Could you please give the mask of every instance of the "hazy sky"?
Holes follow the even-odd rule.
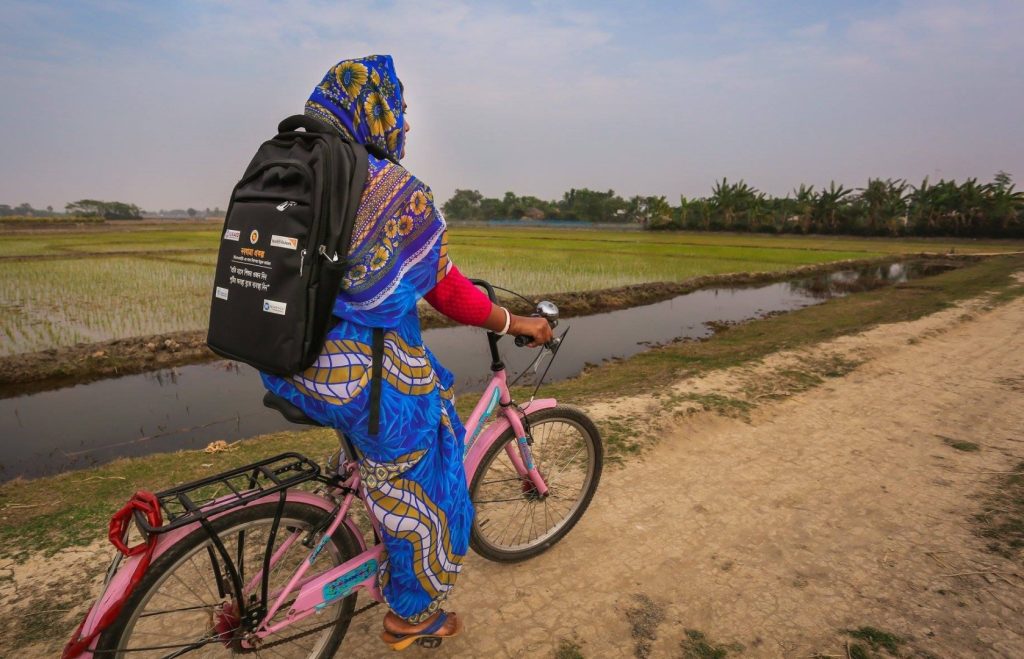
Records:
[[[710,0],[691,2],[477,2],[442,0],[347,3],[310,0],[120,1],[55,2],[3,0],[0,18],[0,202],[58,206],[83,197],[134,202],[147,209],[225,206],[231,189],[259,142],[271,136],[278,120],[297,111],[325,71],[342,57],[392,53],[407,93],[412,128],[405,165],[445,200],[457,186],[496,196],[508,190],[552,199],[571,187],[612,188],[621,194],[706,195],[717,178],[743,179],[766,192],[782,195],[799,183],[863,185],[868,177],[990,179],[999,169],[1024,178],[1024,1],[954,2],[931,0],[895,2]]]

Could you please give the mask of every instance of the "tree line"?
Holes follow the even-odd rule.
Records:
[[[66,204],[65,208],[66,214],[87,217],[102,217],[106,219],[141,219],[142,211],[137,205],[118,201],[105,201],[85,199]]]
[[[84,199],[66,204],[63,215],[67,216],[112,219],[142,219],[142,211],[137,205],[118,201],[104,201]],[[7,204],[0,204],[0,217],[57,217],[62,215],[59,211],[55,211],[53,206],[48,206],[44,209],[36,209],[26,202],[15,206],[11,206]]]
[[[143,216],[176,219],[203,217],[223,217],[226,212],[219,208],[200,210],[194,208],[163,210],[152,212],[143,211],[138,205],[117,201],[105,201],[85,199],[66,204],[64,213],[54,210],[53,206],[48,206],[44,209],[33,208],[31,204],[23,203],[16,206],[0,203],[0,217],[33,217],[37,218],[60,217],[99,218],[113,220],[143,219]]]
[[[897,236],[901,235],[1024,238],[1024,193],[1017,191],[1009,175],[1000,171],[990,183],[980,183],[975,177],[958,184],[955,180],[924,181],[916,187],[900,179],[870,179],[863,188],[848,188],[834,183],[820,189],[802,184],[784,197],[771,197],[744,182],[717,181],[709,196],[689,199],[681,195],[678,205],[673,205],[663,196],[636,196],[626,199],[610,190],[604,192],[572,188],[555,202],[507,192],[502,199],[485,197],[475,190],[457,190],[441,208],[447,219],[457,221],[485,220],[511,218],[576,220],[585,222],[639,224],[650,230],[689,229],[693,230]]]
[[[55,211],[52,206],[47,206],[46,209],[36,209],[27,203],[23,203],[16,206],[0,203],[0,217],[52,217],[60,214]]]

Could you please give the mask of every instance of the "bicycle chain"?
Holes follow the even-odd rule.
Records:
[[[314,634],[337,624],[337,621],[332,621],[286,638],[261,644],[256,650],[260,651],[278,646]],[[380,604],[380,602],[374,601],[358,609],[352,613],[352,618]]]

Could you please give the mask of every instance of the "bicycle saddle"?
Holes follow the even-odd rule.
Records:
[[[285,399],[278,396],[268,391],[263,398],[263,402],[264,406],[278,411],[289,421],[293,423],[300,424],[318,426],[324,425],[307,416],[302,410]]]

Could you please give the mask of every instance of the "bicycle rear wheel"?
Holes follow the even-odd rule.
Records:
[[[598,485],[602,469],[603,449],[599,433],[592,421],[581,411],[573,407],[561,405],[529,415],[534,460],[549,489],[548,496],[540,497],[530,481],[523,479],[516,471],[506,452],[507,444],[515,450],[516,437],[510,427],[488,450],[471,482],[470,495],[476,511],[471,531],[471,546],[481,556],[498,562],[514,562],[528,559],[545,551],[568,533],[584,514]]]
[[[234,589],[208,533],[200,528],[183,538],[152,564],[114,623],[99,637],[97,656],[132,657],[225,657],[248,652],[255,656],[290,657],[325,659],[334,655],[346,632],[354,609],[356,594],[335,602],[316,615],[308,617],[265,639],[256,651],[241,648],[237,604],[241,597]],[[239,571],[244,590],[260,571],[278,504],[272,503],[238,509],[211,523]],[[285,503],[271,554],[278,551],[292,534],[300,534],[270,568],[268,593],[284,587],[298,565],[307,558],[310,550],[300,542],[309,530],[317,527],[329,513],[309,504]],[[341,524],[307,572],[307,578],[330,570],[358,554],[358,545],[350,530]],[[248,602],[259,594],[259,586],[242,596]],[[281,619],[288,609],[287,601],[275,619]]]

